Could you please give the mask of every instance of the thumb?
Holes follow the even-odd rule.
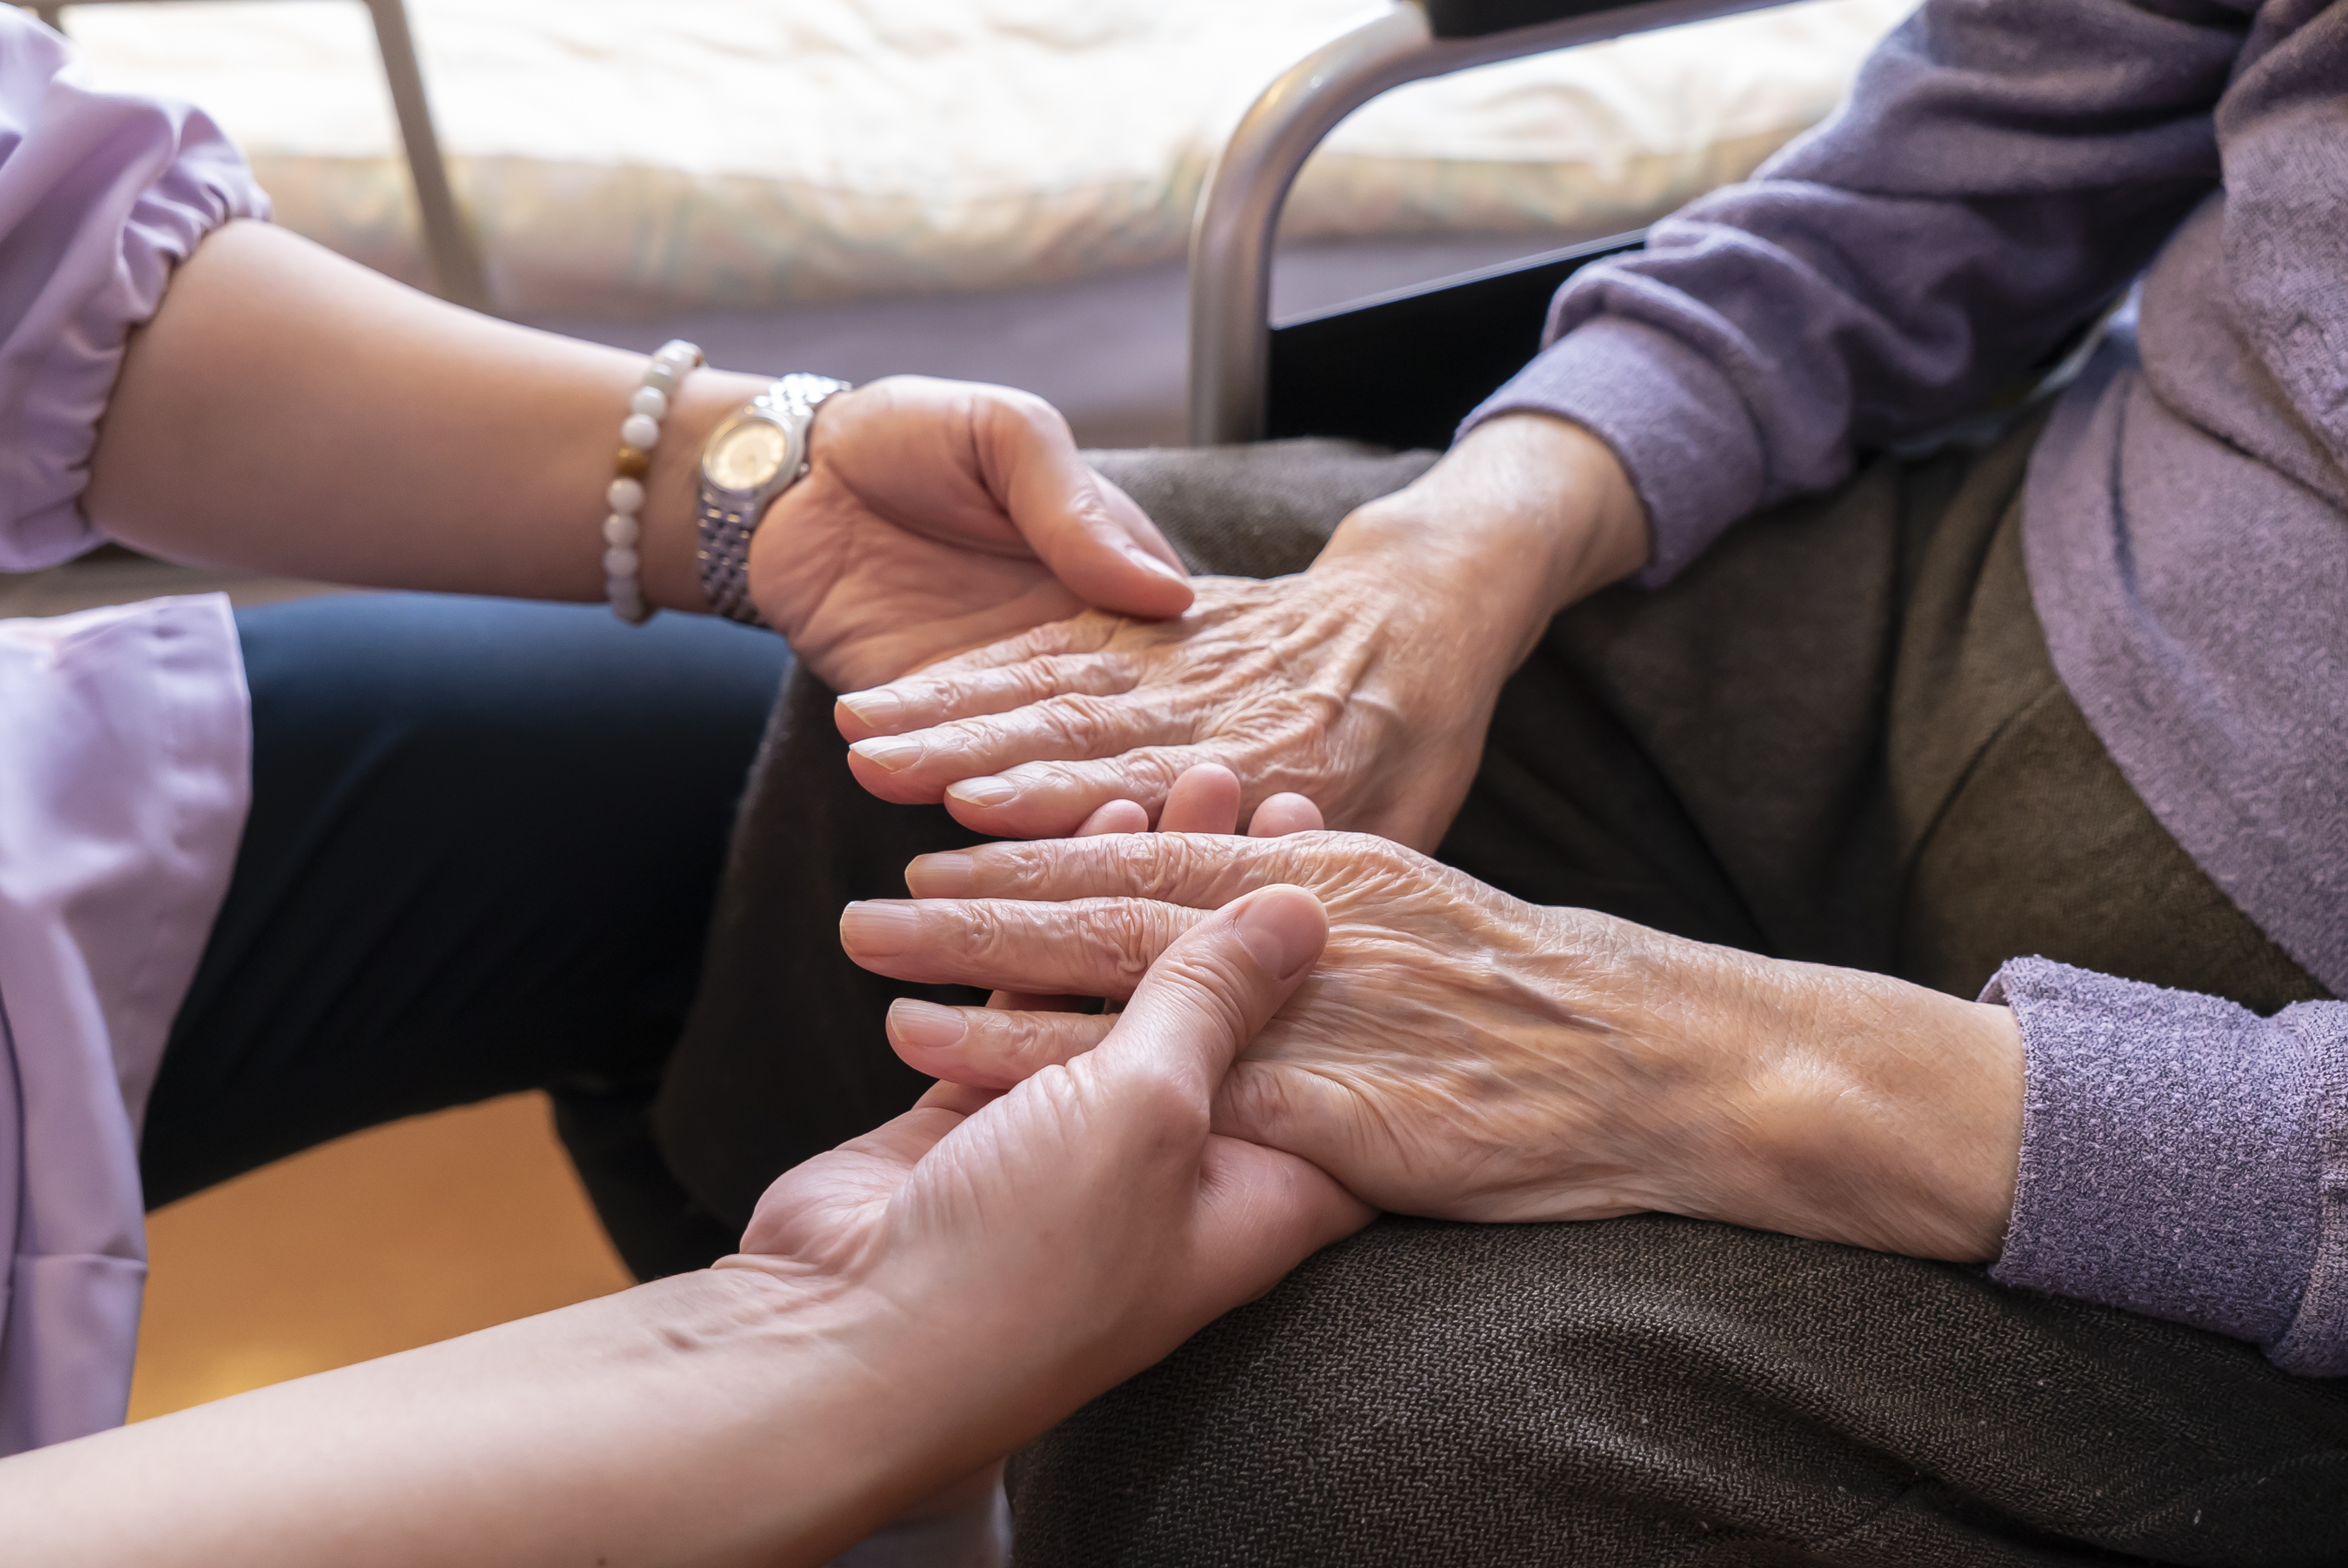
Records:
[[[1063,417],[1041,400],[994,398],[983,404],[980,444],[989,486],[1030,549],[1072,593],[1097,608],[1147,619],[1167,619],[1187,611],[1193,596],[1179,557],[1138,504],[1084,461]]]
[[[1111,1081],[1154,1080],[1203,1102],[1220,1083],[1234,1058],[1299,985],[1325,945],[1328,922],[1320,903],[1302,887],[1282,884],[1256,890],[1204,919],[1169,945],[1150,966],[1114,1027],[1092,1054]]]

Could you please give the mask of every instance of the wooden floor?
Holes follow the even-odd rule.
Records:
[[[134,1421],[252,1387],[424,1344],[623,1288],[633,1282],[608,1244],[553,1133],[547,1101],[533,1093],[374,1129],[306,1152],[170,1205],[149,1217],[150,1273],[129,1409]]]

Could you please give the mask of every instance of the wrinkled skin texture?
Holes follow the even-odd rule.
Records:
[[[751,593],[766,619],[829,686],[849,690],[888,680],[942,658],[1093,607],[1148,618],[1181,614],[1191,600],[1178,556],[1136,504],[1081,460],[1065,420],[1040,398],[1006,388],[901,376],[835,396],[819,407],[810,431],[808,473],[773,502],[753,540],[748,561]]]
[[[805,1286],[810,1297],[845,1304],[831,1315],[859,1326],[906,1326],[966,1368],[976,1346],[986,1374],[947,1381],[976,1386],[975,1412],[951,1411],[933,1424],[949,1429],[965,1414],[977,1432],[934,1467],[940,1482],[1001,1454],[1101,1390],[1151,1364],[1215,1316],[1262,1293],[1310,1253],[1365,1224],[1372,1212],[1302,1159],[1212,1133],[1210,1099],[1231,1058],[1300,981],[1321,949],[1325,925],[1315,901],[1295,888],[1273,888],[1207,919],[1160,954],[1097,1048],[1001,1090],[939,1084],[910,1113],[782,1175],[761,1199],[738,1253],[717,1266],[760,1270]],[[922,1357],[901,1351],[903,1409],[933,1409],[940,1397]]]
[[[1380,1209],[1475,1221],[1581,1219],[1655,1209],[1933,1257],[1994,1257],[2011,1201],[2020,1134],[2020,1047],[2010,1016],[1880,976],[1772,960],[1679,939],[1587,911],[1529,906],[1389,841],[1325,831],[1263,841],[1162,833],[996,846],[917,860],[907,874],[915,900],[851,906],[842,934],[858,963],[901,979],[994,985],[1013,993],[1125,995],[1154,954],[1209,911],[1256,886],[1289,882],[1313,890],[1330,915],[1329,945],[1312,976],[1243,1054],[1216,1099],[1216,1130],[1303,1154]],[[971,1084],[1002,1084],[1082,1054],[1105,1021],[1070,1013],[963,1009],[953,1022],[901,1005],[891,1035],[916,1068]]]
[[[1076,615],[871,690],[846,692],[836,713],[857,779],[885,800],[942,804],[962,822],[983,832],[1028,838],[1066,835],[1109,800],[1132,799],[1154,820],[1172,782],[1193,764],[1220,763],[1245,783],[1244,809],[1281,791],[1311,797],[1334,825],[1431,849],[1466,797],[1499,689],[1561,605],[1635,569],[1646,553],[1645,517],[1618,462],[1595,438],[1559,419],[1510,415],[1478,428],[1416,483],[1349,515],[1308,572],[1272,581],[1200,578],[1189,613],[1157,624],[1105,613]]]
[[[1307,795],[1334,820],[1368,824],[1399,838],[1431,842],[1456,812],[1473,777],[1492,706],[1468,663],[1438,655],[1447,635],[1432,605],[1393,603],[1392,587],[1375,573],[1328,571],[1277,580],[1194,578],[1197,603],[1179,619],[1148,623],[1094,611],[1046,625],[897,683],[886,727],[927,726],[918,737],[863,739],[850,756],[857,777],[881,798],[906,803],[943,799],[957,816],[993,804],[997,776],[1020,790],[997,827],[1024,837],[1066,832],[1110,799],[1158,804],[1189,767],[1216,762],[1249,782],[1256,801],[1276,792]],[[844,700],[856,716],[886,709],[862,694]]]

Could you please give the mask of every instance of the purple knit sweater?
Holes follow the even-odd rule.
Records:
[[[1914,437],[1982,405],[2142,278],[2133,328],[2113,332],[2056,406],[2025,483],[2024,546],[2034,599],[2057,672],[2134,789],[2209,876],[2333,995],[2348,995],[2348,0],[1931,0],[1871,57],[1843,109],[1756,173],[1655,226],[1645,252],[1583,271],[1555,301],[1548,348],[1473,417],[1531,408],[1576,419],[1612,443],[1638,483],[1653,523],[1648,583],[1664,582],[1744,514],[1845,479],[1858,452]],[[2254,1340],[2293,1372],[2348,1375],[2348,1002],[2308,1003],[2265,1020],[2238,1006],[2014,955],[1986,993],[2015,1009],[2028,1053],[2021,1182],[1998,1277]]]

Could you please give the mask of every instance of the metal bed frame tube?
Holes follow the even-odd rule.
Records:
[[[1219,154],[1202,189],[1190,239],[1189,407],[1190,441],[1200,446],[1261,439],[1264,428],[1271,264],[1278,220],[1292,184],[1308,156],[1346,115],[1370,99],[1404,83],[1509,58],[1771,6],[1785,0],[1645,0],[1560,21],[1471,38],[1437,39],[1417,0],[1403,0],[1342,34],[1287,70],[1258,97]]]
[[[470,226],[457,204],[444,162],[403,0],[365,0],[371,15],[401,132],[432,271],[443,298],[469,308],[493,315],[482,260]]]
[[[469,308],[492,314],[481,257],[471,230],[455,200],[437,134],[403,0],[361,0],[370,13],[387,83],[398,121],[429,263],[441,297]],[[38,5],[32,7],[46,24],[62,31],[64,5]],[[69,0],[74,5],[123,3],[127,0]]]

